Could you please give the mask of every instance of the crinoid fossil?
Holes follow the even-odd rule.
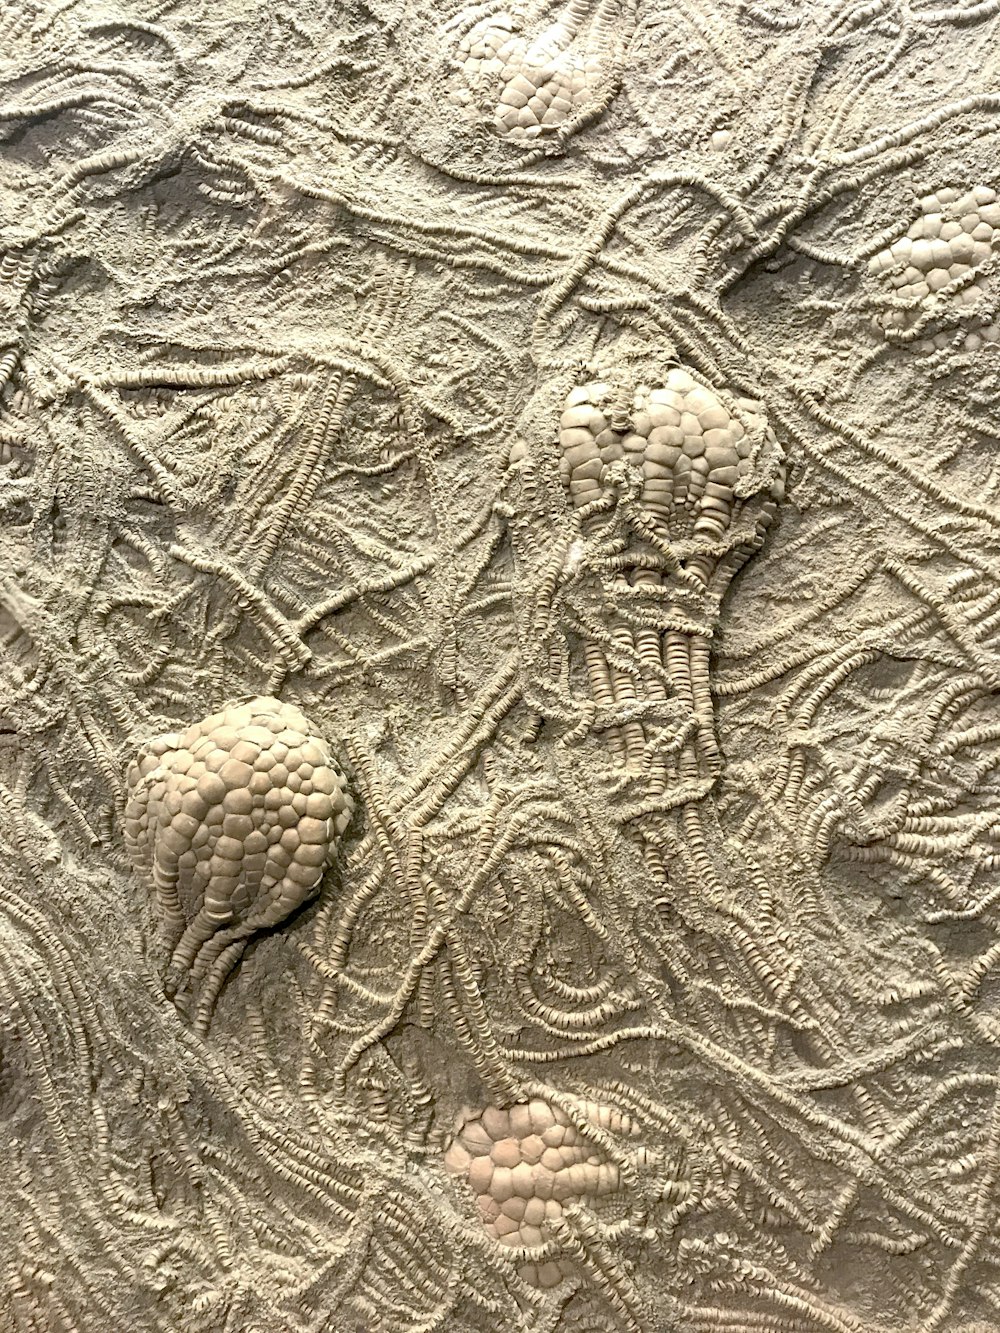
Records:
[[[737,573],[761,544],[783,494],[783,454],[758,402],[711,387],[685,368],[672,366],[658,383],[638,382],[634,375],[614,372],[570,390],[560,418],[561,476],[585,535],[600,538],[595,561],[610,609],[608,644],[585,643],[588,674],[595,702],[621,719],[607,730],[609,742],[626,768],[647,778],[652,793],[663,791],[668,775],[662,754],[651,752],[643,712],[669,694],[687,705],[693,720],[693,740],[680,761],[680,779],[696,782],[717,772],[718,756],[708,675],[713,628],[723,596]]]
[[[608,1159],[562,1109],[536,1097],[505,1109],[490,1106],[481,1115],[463,1120],[445,1156],[446,1169],[457,1178],[465,1177],[474,1193],[485,1226],[501,1245],[526,1251],[519,1274],[534,1286],[553,1287],[574,1271],[573,1263],[561,1253],[556,1237],[566,1207],[615,1193],[621,1185],[618,1163]],[[590,1101],[581,1107],[582,1124],[623,1135],[637,1132],[629,1115]]]
[[[964,193],[946,186],[920,199],[920,214],[904,234],[870,257],[868,271],[892,283],[892,302],[875,321],[888,335],[906,339],[927,330],[918,343],[921,350],[943,349],[954,343],[966,351],[977,351],[985,344],[1000,340],[1000,329],[988,313],[988,272],[1000,241],[1000,203],[995,190],[980,185]],[[927,328],[933,319],[943,322],[945,327]]]
[[[154,738],[137,756],[128,773],[129,800],[125,818],[125,840],[133,863],[155,892],[166,946],[171,950],[166,989],[172,996],[191,978],[198,986],[195,1028],[206,1031],[221,988],[254,933],[277,926],[316,893],[354,810],[345,777],[329,750],[298,709],[268,696],[231,704],[183,731]]]
[[[461,83],[452,99],[474,117],[475,95],[494,106],[494,127],[502,137],[514,140],[531,140],[571,126],[594,103],[608,77],[608,50],[615,45],[617,8],[607,0],[600,0],[596,7],[587,0],[571,0],[559,10],[552,22],[531,36],[523,33],[509,13],[494,13],[474,24],[463,40],[458,53],[461,70]]]

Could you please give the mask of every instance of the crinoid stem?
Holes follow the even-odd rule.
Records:
[[[591,51],[597,51],[603,53],[606,48],[610,46],[620,20],[620,10],[618,5],[611,0],[599,0],[595,17],[591,26],[589,37],[589,44]]]
[[[172,865],[168,863],[154,862],[152,868],[152,879],[158,907],[161,914],[160,931],[160,939],[164,947],[172,952],[176,949],[185,932],[185,919],[181,906],[178,889],[178,870],[175,860]]]
[[[622,727],[626,768],[631,771],[637,771],[641,769],[645,752],[646,738],[642,722],[634,717],[625,721]],[[615,705],[622,711],[634,710],[639,701],[636,679],[631,669],[623,666],[612,666],[611,675]],[[634,658],[636,650],[632,632],[626,624],[619,622],[612,631],[612,637],[625,658]],[[626,589],[629,585],[624,574],[615,576],[616,589]]]
[[[184,976],[190,971],[199,952],[216,931],[227,924],[232,918],[231,912],[221,913],[217,916],[206,911],[201,911],[187,926],[180,941],[174,950],[170,962],[169,975]]]
[[[662,848],[646,833],[643,838],[642,849],[643,861],[654,884],[665,886],[669,883]]]
[[[611,672],[605,655],[597,643],[588,639],[584,645],[584,650],[592,696],[600,709],[612,709],[615,701]],[[620,729],[616,727],[609,727],[606,733],[609,746],[618,758],[624,761],[626,753],[626,744]]]
[[[699,635],[691,637],[689,651],[689,673],[695,717],[698,727],[696,744],[701,765],[706,771],[706,776],[717,776],[722,764],[716,735],[715,718],[710,679],[711,638]]]
[[[567,44],[574,38],[579,31],[582,24],[589,14],[591,9],[591,0],[572,0],[560,13],[556,23],[549,33],[554,35],[559,29],[565,35],[564,39]]]
[[[209,1029],[218,998],[223,986],[245,951],[249,942],[247,938],[238,938],[224,948],[208,969],[199,991],[197,1007],[193,1026],[196,1033],[201,1036],[205,1036]]]
[[[688,856],[695,870],[700,887],[704,890],[707,897],[722,900],[726,895],[707,847],[701,808],[696,802],[688,802],[680,808],[680,824],[687,847]]]
[[[707,719],[699,707],[708,688],[708,673],[710,650],[708,639],[671,629],[664,637],[664,665],[668,673],[673,694],[689,709],[697,728],[693,737],[685,742],[678,761],[678,776],[682,782],[695,783],[718,770],[713,764],[712,755],[719,756],[714,740],[714,720],[711,708],[711,696],[708,692],[709,709]],[[707,724],[710,743],[706,745],[702,736]]]
[[[281,538],[297,511],[301,512],[308,504],[321,480],[322,470],[332,445],[338,438],[343,417],[356,389],[356,376],[333,370],[328,372],[317,415],[295,474],[268,523],[267,528],[252,554],[246,574],[253,581],[258,580],[265,570]]]
[[[663,663],[662,654],[661,631],[655,626],[640,626],[633,629],[633,638],[642,673],[641,686],[644,698],[663,702],[666,698],[666,687],[660,675]],[[665,789],[667,773],[665,757],[661,752],[648,756],[648,779],[650,794],[660,795]],[[656,569],[636,569],[632,576],[632,587],[661,587],[661,575]]]
[[[689,708],[691,713],[695,714],[694,692],[691,677],[690,646],[692,636],[677,630],[667,630],[663,640],[663,665],[669,677],[671,689],[674,696]]]
[[[526,53],[528,59],[539,64],[547,58],[563,54],[578,34],[591,9],[592,0],[570,0],[570,3],[561,10],[552,24],[543,30],[528,47]]]

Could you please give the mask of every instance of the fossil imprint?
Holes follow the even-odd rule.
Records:
[[[868,271],[892,283],[894,303],[880,315],[875,324],[889,334],[913,336],[923,331],[932,315],[965,314],[958,340],[965,351],[973,352],[1000,339],[1000,329],[989,312],[987,275],[992,268],[1000,241],[1000,203],[994,190],[978,185],[963,195],[949,186],[920,199],[921,214],[900,237],[871,257]],[[922,350],[945,349],[957,339],[954,328],[931,332],[917,344]]]
[[[494,102],[494,126],[499,136],[515,140],[532,140],[568,125],[592,105],[608,75],[606,49],[613,44],[615,11],[606,0],[593,7],[588,0],[569,0],[552,22],[529,41],[521,34],[511,14],[496,13],[476,24],[463,39],[458,52],[462,85],[452,93],[452,100],[474,117],[473,90]]]
[[[253,934],[278,925],[316,893],[355,808],[342,771],[298,708],[264,696],[242,704],[231,704],[183,731],[156,737],[137,757],[128,771],[129,802],[125,818],[125,841],[133,863],[155,892],[166,946],[172,950],[167,979],[168,994],[180,990],[188,974],[199,984],[195,1026],[206,1031],[218,994]]]
[[[607,729],[608,741],[627,770],[646,775],[651,793],[663,792],[667,777],[665,759],[650,746],[643,715],[669,695],[688,705],[695,737],[681,762],[681,780],[695,781],[716,775],[718,759],[708,673],[713,628],[720,603],[731,581],[762,542],[784,492],[783,454],[757,400],[729,396],[698,381],[686,368],[669,368],[659,388],[614,377],[581,385],[568,394],[560,420],[561,476],[585,535],[598,532],[610,509],[618,529],[605,538],[605,552],[596,562],[610,606],[608,644],[586,640],[585,651],[591,692],[598,708],[623,720]],[[654,604],[643,612],[641,597]]]
[[[446,1169],[457,1178],[465,1177],[475,1196],[484,1225],[502,1246],[523,1248],[530,1252],[519,1265],[519,1274],[532,1285],[552,1288],[575,1271],[572,1261],[548,1251],[553,1232],[559,1229],[566,1208],[579,1203],[589,1204],[620,1189],[621,1181],[618,1163],[607,1158],[580,1130],[561,1108],[537,1098],[505,1108],[489,1107],[481,1115],[464,1120],[444,1157]],[[624,1134],[637,1133],[630,1116],[605,1105],[588,1102],[583,1109],[585,1120],[601,1130]]]

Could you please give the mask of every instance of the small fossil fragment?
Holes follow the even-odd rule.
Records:
[[[230,705],[183,731],[157,737],[138,755],[128,771],[129,802],[125,814],[125,842],[134,865],[155,891],[166,944],[172,953],[167,979],[168,993],[176,993],[188,972],[200,984],[195,1027],[205,1032],[221,987],[254,933],[278,925],[316,893],[354,809],[345,778],[324,741],[311,734],[307,720],[297,708],[266,696]]]
[[[560,1108],[538,1098],[503,1109],[490,1107],[478,1116],[465,1120],[445,1154],[445,1166],[454,1176],[464,1176],[475,1194],[484,1224],[501,1245],[512,1247],[539,1247],[549,1238],[545,1223],[561,1217],[565,1204],[587,1202],[620,1189],[619,1166],[602,1155]],[[573,1271],[569,1261],[556,1258],[520,1264],[520,1275],[535,1286],[553,1287]],[[606,1106],[588,1102],[584,1108],[587,1119],[601,1129],[619,1133],[635,1133],[630,1117]]]
[[[572,389],[564,403],[559,430],[561,478],[576,511],[605,500],[615,491],[627,530],[614,572],[602,576],[612,600],[626,601],[634,588],[659,599],[666,624],[684,625],[701,603],[711,619],[730,581],[760,545],[783,496],[783,455],[758,401],[718,393],[681,366],[669,368],[660,386],[596,380]],[[687,778],[714,772],[718,762],[708,672],[711,634],[627,622],[609,615],[617,663],[595,643],[586,644],[587,666],[594,702],[626,717],[623,727],[608,728],[609,743],[631,771],[646,770],[652,792],[662,791],[666,779],[662,761],[647,754],[647,731],[638,717],[645,705],[665,698],[664,673],[673,694],[688,704],[698,728],[698,764],[688,766]],[[584,519],[584,531],[602,519]]]
[[[959,307],[977,306],[987,291],[981,269],[1000,246],[1000,203],[994,190],[979,185],[961,196],[954,188],[943,188],[921,199],[921,214],[901,237],[872,257],[868,264],[871,274],[888,276],[893,288],[893,295],[911,306],[891,309],[880,315],[879,327],[904,331],[915,324],[934,295],[947,287],[949,300]],[[985,343],[1000,340],[1000,327],[989,321],[966,333],[961,346],[967,351],[977,351]],[[954,341],[954,331],[941,330],[917,344],[924,350],[946,347]]]

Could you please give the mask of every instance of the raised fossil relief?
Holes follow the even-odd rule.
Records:
[[[983,185],[963,193],[946,186],[920,199],[920,213],[905,234],[871,257],[868,271],[890,281],[893,291],[891,302],[875,322],[888,333],[909,340],[927,332],[917,343],[921,350],[945,349],[956,342],[964,351],[975,351],[1000,339],[1000,330],[989,309],[986,277],[995,266],[995,255],[1000,242],[1000,205],[995,191]],[[954,327],[927,330],[932,318],[954,325],[957,311],[971,318],[956,336]]]
[[[0,1332],[41,1333],[995,1333],[1000,1302],[1000,530],[998,264],[1000,0],[366,0],[362,5],[184,0],[6,0],[0,11]],[[336,775],[327,806],[308,812],[322,769]]]
[[[608,627],[614,644],[612,654],[590,640],[585,647],[591,690],[599,706],[617,711],[623,720],[608,730],[608,742],[626,768],[645,776],[653,793],[662,791],[668,778],[662,754],[649,749],[642,705],[674,695],[688,705],[696,731],[681,765],[681,778],[692,780],[718,773],[718,759],[708,675],[713,621],[730,582],[762,542],[783,494],[783,456],[759,402],[713,389],[677,365],[656,388],[619,373],[577,387],[568,394],[560,420],[561,476],[586,534],[606,525],[610,510],[617,523],[601,564],[609,594],[620,607],[633,589],[654,603],[656,624],[637,600],[633,615],[618,613]]]
[[[608,75],[606,52],[615,35],[614,17],[618,7],[606,0],[594,5],[588,0],[571,0],[551,23],[530,40],[525,39],[512,16],[504,11],[477,22],[462,40],[457,56],[461,67],[461,84],[451,95],[454,102],[474,117],[476,95],[495,103],[494,124],[498,134],[512,140],[531,140],[567,126],[590,106]]]
[[[588,1101],[581,1110],[582,1128],[561,1108],[538,1098],[503,1109],[493,1106],[463,1120],[445,1155],[445,1166],[456,1178],[464,1178],[475,1195],[484,1225],[501,1245],[518,1251],[520,1276],[541,1288],[554,1287],[575,1271],[575,1264],[560,1251],[559,1240],[567,1230],[566,1213],[576,1204],[594,1205],[600,1198],[617,1193],[621,1184],[619,1164],[606,1156],[599,1145],[587,1140],[586,1127],[625,1135],[638,1132],[629,1116],[610,1107]]]
[[[125,842],[134,864],[155,892],[164,940],[171,953],[167,979],[167,993],[174,994],[190,979],[198,984],[195,1028],[206,1032],[221,988],[254,934],[280,924],[315,894],[354,809],[344,776],[324,741],[311,733],[310,725],[298,709],[270,697],[229,705],[183,731],[154,738],[139,754],[128,771],[129,802],[125,814]]]

